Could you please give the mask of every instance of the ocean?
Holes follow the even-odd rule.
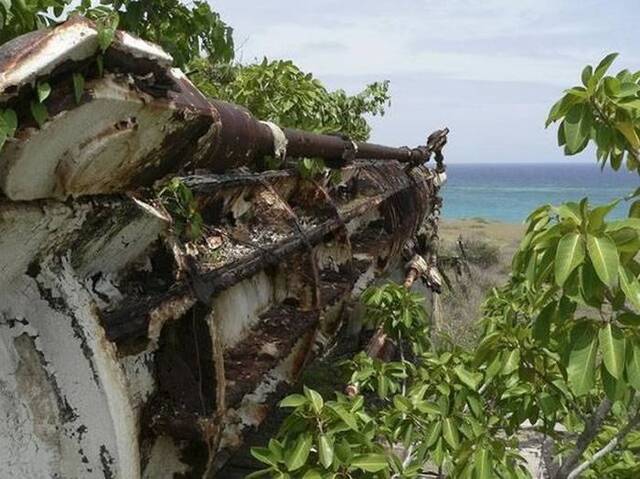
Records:
[[[481,218],[512,223],[521,223],[533,209],[542,204],[548,203],[555,204],[567,201],[577,201],[588,195],[591,204],[601,204],[627,195],[640,186],[640,176],[636,172],[632,173],[623,168],[616,172],[607,167],[603,171],[594,163],[575,163],[514,164],[447,164],[448,181],[441,191],[444,201],[443,219]],[[622,202],[610,216],[621,217],[628,211],[628,202]]]

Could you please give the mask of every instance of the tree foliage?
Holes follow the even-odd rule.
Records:
[[[116,18],[115,24],[131,33],[160,45],[170,53],[178,66],[184,66],[190,61],[205,55],[214,62],[230,62],[234,55],[232,29],[224,23],[205,1],[194,1],[190,7],[177,0],[103,0],[97,5],[89,0],[82,0],[79,5],[71,0],[1,0],[0,5],[0,44],[22,34],[59,23],[74,14],[81,14],[96,20]]]
[[[310,73],[305,73],[290,60],[276,60],[270,61],[265,58],[262,62],[245,66],[239,65],[230,66],[215,64],[203,59],[191,65],[194,72],[191,77],[199,88],[212,97],[243,105],[257,117],[274,122],[283,127],[293,127],[320,133],[341,133],[355,140],[367,140],[371,131],[364,115],[383,115],[389,102],[388,81],[378,82],[366,86],[364,90],[355,95],[348,95],[343,90],[329,91]]]
[[[608,161],[613,169],[618,170],[626,156],[626,165],[629,170],[640,171],[640,71],[632,72],[626,69],[618,72],[615,76],[606,75],[618,53],[608,54],[594,69],[591,65],[586,66],[581,74],[582,85],[575,86],[565,91],[565,95],[552,107],[547,120],[547,126],[553,122],[560,121],[558,132],[558,144],[564,147],[565,154],[574,155],[584,150],[590,142],[596,143],[597,151],[597,158],[603,168]]]
[[[425,467],[433,467],[441,477],[469,478],[530,477],[518,452],[518,435],[526,423],[553,441],[556,460],[554,478],[594,477],[636,477],[640,468],[638,429],[640,419],[640,315],[640,203],[635,192],[626,218],[610,221],[609,216],[620,200],[592,207],[586,198],[579,202],[541,206],[528,216],[526,232],[513,259],[511,280],[504,287],[495,289],[485,302],[479,324],[482,329],[482,339],[474,350],[466,350],[448,341],[429,342],[420,300],[397,284],[373,288],[363,294],[367,319],[385,330],[400,347],[408,339],[413,353],[411,362],[402,353],[400,361],[385,363],[361,353],[348,362],[351,382],[357,382],[364,395],[353,400],[368,417],[388,464],[374,473],[358,470],[347,459],[325,464],[319,456],[324,445],[312,441],[306,463],[298,467],[311,477],[414,477]],[[615,55],[609,55],[594,69],[587,67],[583,73],[584,88],[571,89],[551,110],[550,121],[560,120],[560,139],[568,155],[580,152],[590,140],[596,143],[599,161],[619,168],[619,159],[626,156],[628,166],[635,170],[635,117],[636,76],[624,71],[615,78],[604,76]],[[278,477],[299,477],[284,463],[270,464],[260,473]],[[290,442],[306,430],[281,429],[278,441]],[[359,449],[359,441],[341,437],[351,447]],[[334,444],[331,434],[327,444]]]
[[[179,0],[103,0],[99,3],[83,0],[78,4],[70,0],[0,0],[0,44],[21,34],[57,24],[72,15],[81,14],[96,21],[99,28],[99,42],[102,50],[107,49],[117,27],[160,45],[173,56],[177,65],[189,71],[189,76],[200,89],[210,96],[245,106],[258,118],[275,122],[281,126],[298,128],[321,133],[342,134],[354,140],[367,140],[371,131],[366,116],[384,114],[385,107],[389,104],[388,81],[369,84],[359,94],[349,95],[343,90],[328,91],[311,73],[305,73],[289,60],[263,61],[259,63],[244,65],[233,63],[234,49],[232,30],[205,1],[194,1],[187,5]],[[298,166],[304,176],[313,176],[325,170],[324,164],[316,159],[307,159]],[[37,99],[32,102],[32,114],[38,125],[42,124],[48,117],[44,101]],[[16,130],[9,121],[6,129],[0,121],[0,148],[7,135]],[[77,76],[73,78],[76,98],[83,92],[82,78]]]

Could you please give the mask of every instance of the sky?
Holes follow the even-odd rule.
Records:
[[[566,160],[557,146],[555,128],[543,129],[547,113],[564,89],[579,83],[580,73],[585,64],[597,64],[604,55],[613,51],[621,53],[613,69],[640,69],[640,52],[637,47],[637,25],[640,20],[640,4],[635,0],[365,0],[217,0],[209,3],[233,29],[238,59],[247,63],[263,57],[291,59],[303,69],[312,73],[332,89],[341,88],[353,94],[369,82],[390,79],[391,105],[384,117],[372,119],[371,141],[395,146],[423,144],[428,133],[445,125],[452,130],[446,156],[448,162],[554,162]],[[593,154],[588,151],[571,161],[594,161]]]

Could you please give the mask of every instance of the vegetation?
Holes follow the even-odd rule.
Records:
[[[206,1],[193,1],[191,8],[178,0],[101,0],[99,4],[88,0],[82,0],[79,4],[70,0],[5,0],[0,3],[0,44],[22,34],[41,28],[54,25],[64,20],[70,15],[81,14],[109,25],[114,29],[118,25],[127,31],[160,45],[170,53],[179,66],[184,66],[190,61],[205,55],[215,62],[230,62],[234,55],[232,31],[209,6]]]
[[[529,477],[518,450],[519,434],[526,421],[553,442],[556,462],[552,477],[636,477],[640,472],[640,402],[635,394],[640,387],[640,263],[636,260],[640,247],[640,201],[632,202],[627,219],[610,221],[606,217],[619,202],[593,207],[584,199],[579,203],[540,207],[528,217],[526,233],[514,257],[512,275],[507,285],[494,290],[484,305],[479,324],[483,333],[475,350],[467,350],[447,340],[428,343],[424,314],[416,297],[395,284],[372,289],[363,295],[368,319],[382,326],[402,349],[405,340],[410,339],[412,362],[401,353],[400,360],[385,364],[361,354],[349,362],[352,381],[360,382],[364,395],[348,399],[337,392],[337,400],[352,417],[334,416],[335,424],[325,430],[321,418],[296,429],[289,424],[309,411],[307,403],[315,392],[307,390],[299,405],[290,395],[281,405],[296,408],[272,444],[283,445],[282,456],[272,447],[253,452],[267,467],[256,474],[277,477],[415,477],[423,467],[432,467],[436,475],[451,477]],[[599,161],[617,169],[625,155],[629,169],[636,169],[636,107],[639,77],[623,72],[612,78],[605,75],[615,55],[610,55],[594,70],[588,66],[583,74],[584,88],[572,88],[551,111],[550,121],[561,120],[559,139],[569,155],[584,149],[590,140],[596,143]],[[363,455],[369,457],[371,469],[360,468]],[[292,461],[290,455],[299,453],[304,460]],[[372,437],[383,450],[373,450]],[[375,401],[366,391],[376,391]]]
[[[388,82],[377,82],[369,85],[361,92],[354,96],[349,96],[342,90],[330,92],[312,74],[301,71],[293,62],[282,60],[270,61],[265,58],[261,63],[246,66],[238,65],[226,67],[209,63],[205,58],[191,64],[195,70],[191,77],[199,88],[212,97],[243,105],[259,118],[274,122],[283,127],[293,127],[321,133],[339,133],[355,140],[367,140],[371,129],[363,116],[367,114],[384,114],[384,107],[389,101]]]
[[[355,95],[349,95],[342,90],[328,91],[312,74],[303,72],[292,61],[264,59],[261,63],[245,65],[234,63],[234,47],[231,28],[224,23],[205,1],[194,1],[188,6],[179,0],[102,0],[98,5],[88,0],[82,0],[79,5],[70,0],[0,1],[0,44],[24,33],[59,23],[72,15],[81,14],[95,20],[99,28],[99,42],[103,52],[109,46],[118,27],[147,40],[158,43],[172,55],[177,65],[189,71],[190,77],[201,90],[212,97],[246,106],[257,118],[274,122],[284,127],[293,127],[321,133],[341,134],[355,140],[367,140],[371,129],[366,120],[366,115],[383,115],[385,106],[389,104],[388,81],[368,84],[363,91]],[[31,105],[31,114],[40,127],[48,118],[46,103],[47,94],[42,96],[40,85]],[[15,112],[8,110],[0,114],[0,148],[17,127]],[[312,177],[326,171],[324,163],[316,159],[304,159],[298,166],[303,176]],[[84,78],[77,72],[74,76],[74,90],[78,102],[84,87]],[[101,70],[102,60],[99,55],[97,59]],[[274,161],[269,167],[279,167]],[[41,85],[48,88],[48,82]]]
[[[172,178],[169,182],[160,189],[158,193],[158,197],[162,206],[168,213],[172,220],[172,229],[176,237],[188,241],[196,241],[202,236],[203,226],[203,220],[192,192],[179,178]]]
[[[636,258],[640,249],[640,201],[633,202],[626,219],[611,221],[606,218],[616,203],[591,208],[586,198],[579,203],[540,207],[528,217],[526,234],[513,260],[513,272],[507,285],[494,290],[483,306],[480,342],[473,351],[446,339],[430,342],[422,299],[395,284],[371,289],[363,295],[369,322],[382,328],[399,345],[400,357],[387,364],[361,354],[348,363],[351,378],[364,393],[350,398],[336,392],[336,400],[327,400],[311,388],[285,398],[280,405],[293,411],[267,447],[254,449],[253,455],[266,466],[253,477],[413,478],[426,466],[440,477],[517,478],[529,476],[518,450],[519,433],[526,421],[553,441],[557,464],[553,477],[636,477],[640,472],[640,403],[636,393],[640,386],[640,265]],[[355,139],[366,139],[370,133],[364,114],[382,114],[388,101],[387,83],[372,84],[357,96],[328,91],[315,79],[285,60],[243,66],[234,64],[231,30],[204,1],[185,6],[177,0],[113,0],[95,7],[85,0],[74,10],[99,21],[101,49],[107,49],[117,25],[166,47],[182,67],[188,65],[197,84],[211,95],[243,104],[259,117],[290,126],[325,132],[341,132]],[[583,86],[571,88],[551,110],[547,124],[559,121],[558,140],[570,156],[595,143],[599,163],[639,171],[640,74],[624,70],[613,77],[606,74],[616,55],[608,55],[596,68],[586,67],[582,74]],[[0,43],[20,34],[55,23],[68,14],[71,2],[51,0],[0,0]],[[179,234],[197,238],[200,220],[189,193],[179,182],[173,182],[159,194],[165,203],[184,224],[176,224]],[[39,124],[46,121],[46,103],[51,88],[42,80],[33,95],[32,114]],[[0,111],[0,146],[18,127],[14,111]],[[74,77],[76,101],[83,89],[83,80]],[[310,162],[306,170],[319,169]]]
[[[558,132],[558,144],[564,147],[565,154],[574,155],[584,150],[590,142],[594,142],[597,148],[597,158],[603,168],[608,161],[613,169],[618,170],[626,156],[626,165],[629,170],[640,172],[640,160],[639,156],[640,142],[639,130],[640,126],[640,99],[638,95],[640,91],[640,71],[633,73],[626,69],[619,72],[614,76],[605,75],[618,54],[613,53],[604,58],[595,69],[590,65],[586,66],[581,74],[582,85],[568,89],[563,97],[552,107],[547,122],[547,127],[551,122],[560,121]]]

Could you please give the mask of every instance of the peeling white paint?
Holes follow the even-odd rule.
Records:
[[[176,474],[187,474],[190,470],[190,466],[183,463],[180,459],[180,449],[175,443],[173,439],[167,436],[160,436],[154,443],[150,453],[148,464],[143,475],[143,479],[173,479]]]
[[[48,75],[65,62],[78,62],[86,59],[98,53],[98,30],[92,21],[80,17],[76,17],[52,30],[35,32],[29,37],[19,38],[14,40],[16,47],[24,45],[17,60],[14,64],[0,72],[0,101],[5,101],[16,94],[5,91],[11,87],[29,84],[33,85],[38,78]],[[122,31],[118,31],[111,46],[135,58],[144,58],[149,59],[166,68],[172,64],[173,58],[160,47]],[[13,48],[11,41],[3,47],[7,49]]]
[[[0,200],[0,290],[6,289],[16,276],[25,272],[28,266],[37,255],[46,255],[58,240],[79,230],[91,208],[84,206],[78,206],[71,208],[60,203],[48,203],[41,205],[17,203],[12,203]]]
[[[43,393],[49,389],[46,400],[57,405],[56,417],[49,414],[44,417],[25,417],[25,412],[4,406],[2,410],[8,422],[16,425],[7,435],[0,435],[0,451],[14,451],[14,457],[6,461],[0,460],[0,477],[69,477],[104,478],[106,468],[116,477],[139,477],[139,461],[136,428],[123,374],[118,363],[114,349],[105,339],[89,294],[75,278],[67,262],[53,268],[43,264],[41,273],[35,279],[25,275],[13,283],[13,288],[0,292],[0,317],[5,318],[0,328],[5,360],[0,363],[0,377],[14,376],[20,366],[18,353],[15,349],[15,338],[25,331],[21,322],[11,327],[12,321],[20,321],[27,325],[41,357],[41,365],[47,372],[47,385],[40,386]],[[42,421],[55,421],[56,434],[54,439],[43,440],[42,435],[37,435],[33,425]],[[39,397],[36,404],[26,395],[16,395],[32,416],[45,399]],[[25,441],[32,443],[37,453],[29,454],[28,450],[15,451],[15,447]]]
[[[223,342],[227,348],[232,347],[240,341],[255,323],[259,322],[259,315],[269,309],[274,303],[277,296],[274,283],[263,271],[249,278],[220,293],[214,300],[213,305],[216,315],[220,319],[221,331]]]
[[[87,83],[87,89],[91,92],[92,100],[58,114],[45,123],[41,129],[31,129],[26,139],[6,144],[0,157],[0,187],[11,200],[31,200],[41,198],[63,198],[75,194],[105,193],[122,190],[133,174],[145,166],[144,160],[161,146],[166,136],[182,126],[184,122],[174,119],[174,109],[154,107],[150,97],[132,91],[129,84],[123,83],[112,75],[106,75],[101,79]]]
[[[58,66],[67,61],[80,61],[94,54],[98,47],[98,31],[87,21],[74,21],[66,24],[41,36],[36,43],[28,45],[35,53],[24,57],[17,65],[0,72],[0,101],[5,101],[13,95],[4,93],[11,86],[23,85],[29,83],[33,84],[37,77],[49,74]],[[15,39],[19,41],[23,39]]]

